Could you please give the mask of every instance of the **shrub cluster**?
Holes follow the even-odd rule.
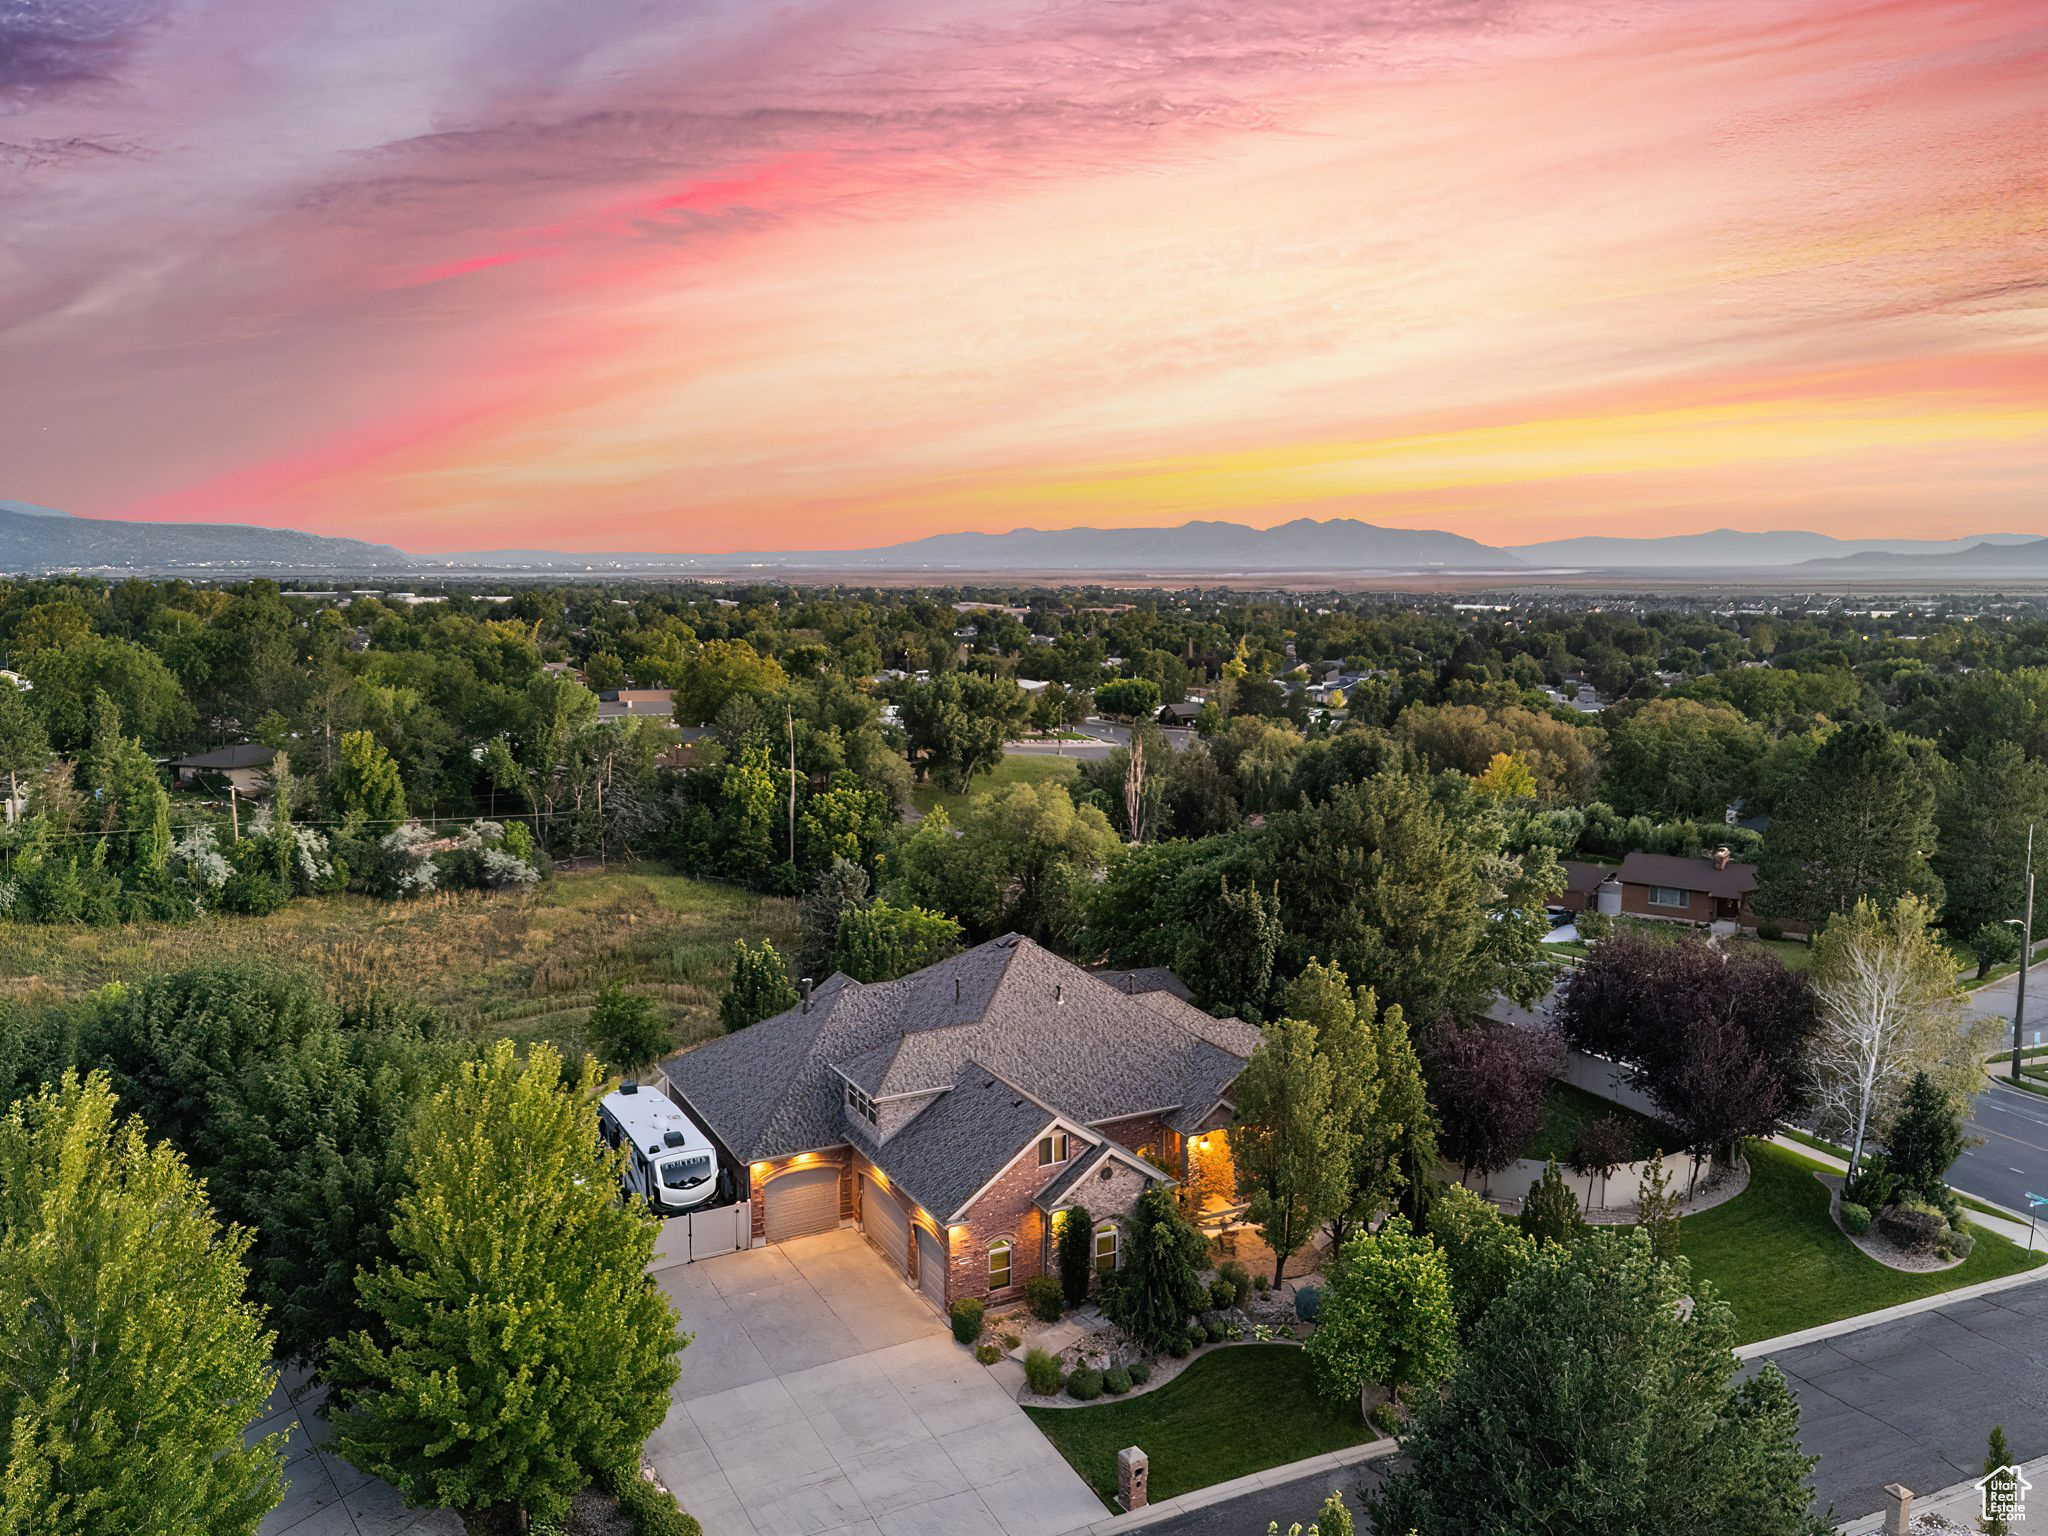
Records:
[[[951,1329],[956,1340],[964,1345],[972,1345],[980,1338],[984,1323],[984,1304],[977,1297],[962,1297],[953,1302],[950,1311]]]

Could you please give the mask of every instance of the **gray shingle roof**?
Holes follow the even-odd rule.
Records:
[[[1042,1105],[1081,1125],[1161,1110],[1197,1121],[1227,1092],[1260,1037],[1241,1021],[1212,1019],[1162,987],[1130,994],[1026,940],[1012,934],[896,981],[864,985],[837,974],[816,991],[810,1003],[668,1059],[663,1070],[734,1155],[750,1162],[853,1141],[843,1110],[842,1069],[874,1097],[937,1092],[939,1097],[873,1155],[895,1179],[898,1146],[954,1093],[970,1062]],[[1006,1120],[983,1131],[988,1151],[940,1156],[934,1166],[1013,1156],[1021,1143]],[[934,1195],[951,1186],[934,1173]],[[928,1135],[951,1123],[949,1110]]]
[[[1118,990],[1130,995],[1165,991],[1192,1003],[1193,994],[1169,967],[1154,966],[1119,970],[1100,970],[1093,973]]]
[[[942,1220],[948,1219],[1053,1121],[1047,1110],[971,1060],[965,1064],[950,1087],[879,1148],[866,1145],[861,1148],[928,1212]]]
[[[1056,1210],[1073,1187],[1111,1156],[1107,1144],[1097,1144],[1073,1160],[1065,1172],[1037,1196],[1034,1203],[1046,1211]]]

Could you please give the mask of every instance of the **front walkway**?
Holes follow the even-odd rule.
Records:
[[[1012,1397],[855,1231],[843,1230],[664,1270],[657,1275],[692,1335],[668,1420],[646,1443],[646,1460],[710,1536],[1051,1536],[1092,1524],[1107,1513],[1101,1503],[1023,1414]]]

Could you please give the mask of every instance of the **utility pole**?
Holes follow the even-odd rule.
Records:
[[[231,821],[231,835],[233,843],[239,844],[239,823],[237,789],[231,780],[229,784]]]
[[[788,745],[789,783],[788,808],[788,859],[793,867],[796,861],[796,820],[797,784],[793,726],[793,706],[786,704],[786,724]]]
[[[2013,1044],[2010,1067],[2010,1078],[2015,1084],[2021,1080],[2022,1042],[2025,1008],[2027,971],[2031,961],[2031,922],[2034,903],[2034,874],[2032,867],[2033,824],[2029,824],[2025,888],[2025,908],[2022,919],[2022,954],[2019,966],[2013,1030]]]

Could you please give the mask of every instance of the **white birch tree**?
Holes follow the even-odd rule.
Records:
[[[1811,1047],[1808,1068],[1813,1095],[1826,1124],[1848,1138],[1851,1174],[1856,1171],[1868,1140],[1889,1122],[1908,1081],[1922,1070],[1961,1108],[1975,1091],[1983,1058],[1999,1028],[1995,1019],[1972,1019],[1966,1010],[1953,959],[1930,932],[1932,910],[1920,898],[1907,895],[1885,910],[1866,898],[1830,921],[1815,942],[1810,978],[1822,1023]]]

